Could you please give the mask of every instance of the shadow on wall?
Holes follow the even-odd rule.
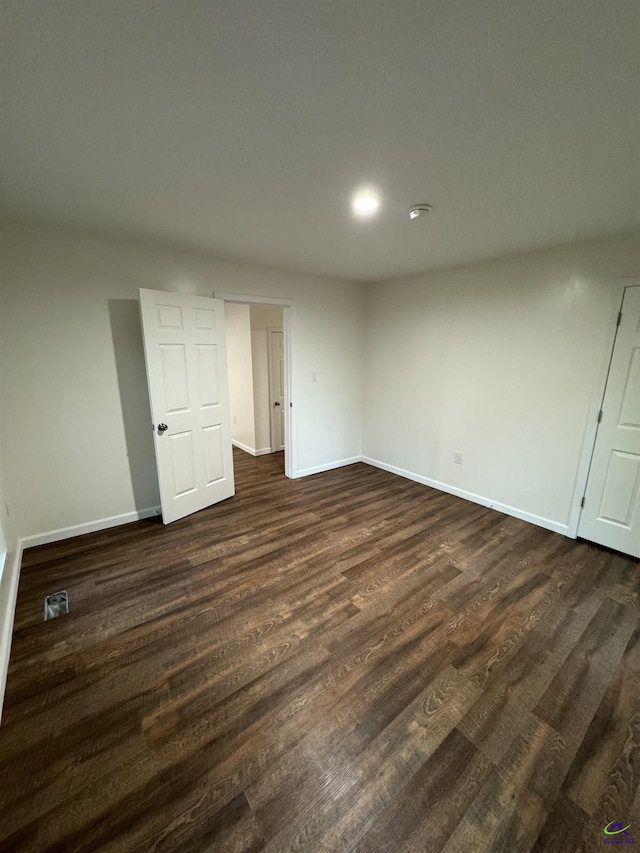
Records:
[[[112,336],[130,472],[136,509],[141,510],[160,505],[159,491],[152,430],[152,420],[149,403],[139,305],[138,300],[124,299],[108,299]]]

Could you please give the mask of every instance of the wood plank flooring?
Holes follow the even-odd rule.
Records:
[[[357,851],[361,852],[602,851],[605,825],[621,819],[640,840],[640,563],[359,464],[296,481],[283,478],[281,455],[253,458],[235,450],[237,497],[168,527],[150,520],[29,550],[24,557],[0,746],[0,849],[22,851]],[[42,597],[63,588],[69,591],[71,614],[44,623]]]

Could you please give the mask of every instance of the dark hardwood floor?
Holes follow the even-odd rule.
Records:
[[[605,825],[621,819],[640,844],[640,563],[359,464],[294,482],[283,478],[281,456],[253,458],[236,450],[237,497],[166,528],[153,519],[27,551],[24,557],[0,746],[0,848],[23,851],[381,851],[602,851]],[[71,614],[44,623],[43,596],[62,588],[70,592]]]

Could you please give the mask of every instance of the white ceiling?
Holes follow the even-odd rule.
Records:
[[[640,4],[634,0],[340,0],[189,2],[157,0],[85,2],[5,0],[1,5],[4,103],[0,190],[4,212],[160,238],[210,249],[227,257],[362,280],[371,280],[633,227],[640,222]],[[365,182],[377,186],[384,202],[378,217],[365,222],[354,220],[348,207],[353,190]],[[428,220],[408,221],[408,206],[420,202],[434,204]]]

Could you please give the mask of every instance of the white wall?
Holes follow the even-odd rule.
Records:
[[[211,256],[140,241],[92,237],[80,232],[12,221],[4,223],[3,329],[0,356],[5,361],[3,397],[4,439],[8,445],[5,473],[13,500],[17,533],[24,537],[155,507],[159,503],[137,300],[139,287],[210,295],[215,291],[295,299],[294,330],[293,398],[298,426],[296,469],[304,473],[360,454],[362,435],[364,285],[325,278],[223,262]],[[311,383],[311,370],[318,370],[322,381]]]
[[[640,273],[640,234],[636,233],[555,248],[371,285],[367,310],[364,456],[415,475],[530,514],[534,520],[548,519],[557,530],[567,526],[589,412],[602,362],[616,279]],[[464,453],[462,466],[453,463],[455,450]]]
[[[0,583],[1,581],[7,554],[8,547],[6,538],[2,524],[0,519]],[[3,491],[0,487],[0,501],[3,497]]]
[[[231,416],[231,438],[244,448],[255,450],[256,437],[254,407],[252,352],[252,345],[250,321],[250,310],[248,305],[233,303],[225,303],[225,317],[227,352],[227,367],[228,373]]]
[[[4,365],[0,356],[0,715],[1,717],[7,673],[16,599],[17,595],[21,554],[21,550],[14,523],[14,510],[5,473],[5,460],[12,450],[7,440],[2,421],[2,411],[3,381],[5,377]],[[8,333],[7,318],[1,286],[5,275],[4,264],[0,268],[0,341]]]
[[[1,717],[7,674],[16,600],[17,596],[21,555],[22,551],[17,539],[13,522],[8,510],[11,505],[3,464],[0,453],[0,535],[1,539],[0,574],[0,715]],[[2,434],[0,430],[0,451],[8,449],[6,443],[2,443]],[[2,330],[0,325],[0,335]]]
[[[283,310],[280,306],[253,304],[250,308],[254,405],[256,442],[256,451],[264,451],[271,448],[271,426],[270,422],[272,402],[270,398],[267,329],[283,327]]]

